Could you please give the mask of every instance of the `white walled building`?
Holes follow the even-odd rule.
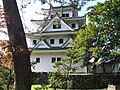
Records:
[[[60,8],[62,7],[55,7],[51,9],[51,12],[48,12],[50,11],[46,9],[42,9],[44,13],[49,15],[49,18],[42,20],[31,20],[31,21],[35,26],[38,31],[39,32],[30,33],[32,34],[28,33],[27,34],[26,33],[28,46],[31,50],[32,48],[31,57],[31,62],[36,62],[36,64],[34,64],[34,69],[32,66],[32,71],[35,72],[52,72],[54,71],[54,67],[52,66],[55,64],[53,63],[61,60],[61,58],[65,57],[65,54],[68,48],[72,47],[72,40],[75,38],[76,34],[77,31],[80,30],[81,26],[85,23],[86,19],[86,17],[85,16],[79,17],[78,15],[78,11],[76,10],[74,10],[74,14],[71,7],[67,6],[63,6],[63,9]],[[77,65],[79,68],[80,69],[76,71],[79,72],[87,72],[87,68],[86,67],[84,68],[79,67],[81,65],[82,61],[75,65]]]

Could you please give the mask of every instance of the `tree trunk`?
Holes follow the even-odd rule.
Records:
[[[103,73],[105,74],[106,73],[105,64],[103,64]]]
[[[94,64],[92,68],[92,73],[95,74],[96,74],[96,65]]]
[[[6,18],[6,21],[10,23],[7,23],[8,33],[10,41],[14,43],[16,46],[20,46],[24,48],[28,51],[28,48],[27,47],[25,35],[22,23],[19,13],[19,11],[17,5],[16,0],[3,0],[3,4],[5,11],[10,13],[10,19]],[[31,70],[30,59],[30,55],[27,53],[14,52],[13,55],[14,63],[15,79],[15,90],[31,90]]]

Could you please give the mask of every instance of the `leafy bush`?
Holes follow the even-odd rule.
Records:
[[[32,84],[37,84],[44,85],[48,84],[48,73],[43,72],[39,73],[37,73],[33,72],[32,75]]]
[[[119,85],[120,85],[120,74],[96,74],[94,75],[70,75],[70,79],[72,84],[71,83],[72,87],[70,88],[79,89],[96,89],[100,88],[98,89],[107,88],[108,86],[108,84]],[[34,78],[31,78],[35,80],[32,81],[32,83],[41,85],[40,84],[42,83],[42,85],[49,85],[48,78],[49,74],[48,76],[48,73],[44,73],[43,76],[45,77],[41,77],[40,74],[42,73],[34,73],[32,77]],[[64,85],[60,85],[59,88],[65,88],[66,86],[64,82]],[[63,79],[64,81],[64,78]],[[54,86],[53,87],[54,89]]]
[[[120,75],[118,74],[119,75],[115,74],[117,75],[111,74],[98,74],[94,75],[71,75],[71,78],[73,82],[73,88],[76,89],[74,88],[79,89],[79,88],[84,89],[98,89],[99,88],[100,89],[109,87],[108,86],[108,84],[119,85],[120,85],[120,77],[119,79]]]
[[[13,89],[14,77],[13,73],[11,68],[2,66],[1,64],[0,67],[0,90],[4,90]]]

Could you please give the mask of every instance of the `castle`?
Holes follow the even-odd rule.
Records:
[[[37,63],[32,66],[32,72],[53,72],[54,70],[53,64],[54,66],[55,62],[57,62],[61,60],[61,58],[65,57],[65,53],[67,52],[68,48],[71,48],[72,46],[72,42],[74,39],[78,30],[80,30],[81,26],[85,23],[86,19],[86,17],[84,16],[79,17],[78,15],[78,11],[77,9],[73,10],[70,6],[65,6],[61,7],[54,7],[50,10],[51,9],[42,9],[43,13],[49,15],[49,17],[48,17],[43,20],[31,20],[31,21],[36,27],[36,28],[38,31],[31,34],[27,33],[26,35],[27,39],[28,47],[32,50],[30,58],[32,63]],[[83,62],[81,61],[76,64],[79,68],[76,72],[87,72],[87,67],[81,68],[80,66]]]

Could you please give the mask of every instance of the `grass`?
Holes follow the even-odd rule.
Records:
[[[41,88],[41,85],[32,85],[32,89],[30,90],[44,90],[42,89],[38,89],[36,88]],[[74,89],[77,90],[108,90],[106,89]],[[52,88],[48,88],[48,90],[55,90]],[[63,89],[56,89],[59,90],[65,90]]]
[[[40,88],[42,86],[38,85],[32,85],[31,90],[37,90],[34,88]]]
[[[44,90],[42,89],[38,89],[36,88],[41,88],[41,85],[32,85],[31,89],[32,88],[31,90]],[[48,90],[55,90],[52,88],[48,88]],[[56,89],[59,90],[65,90],[63,89]]]

